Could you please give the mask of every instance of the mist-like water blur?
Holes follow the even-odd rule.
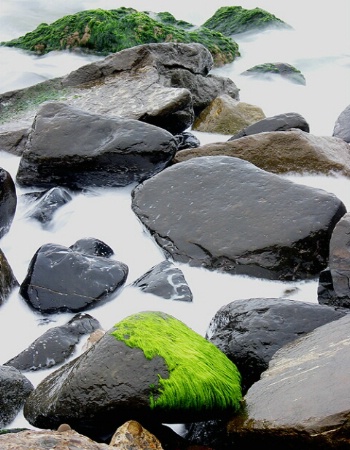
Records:
[[[114,258],[128,264],[129,274],[125,288],[110,301],[87,312],[98,320],[106,330],[127,315],[144,310],[161,310],[176,317],[203,336],[210,321],[221,306],[237,299],[259,297],[287,297],[313,303],[317,302],[317,280],[284,283],[225,274],[179,264],[193,293],[193,303],[169,301],[141,292],[129,284],[153,266],[164,260],[165,256],[146,231],[131,209],[131,191],[133,187],[106,189],[100,188],[73,195],[73,200],[56,213],[50,226],[44,227],[26,216],[30,205],[23,194],[30,190],[17,187],[18,206],[11,230],[0,241],[0,247],[5,254],[19,282],[23,281],[31,258],[41,245],[51,242],[67,246],[84,237],[94,237],[107,243],[115,252]],[[233,63],[211,72],[215,74],[230,77],[240,89],[240,100],[262,107],[266,116],[295,111],[302,114],[309,123],[313,134],[331,136],[336,118],[350,102],[349,0],[322,3],[312,0],[295,0],[287,4],[278,0],[241,0],[233,4],[249,8],[262,7],[291,25],[293,30],[268,30],[257,35],[245,34],[235,37],[240,46],[241,56]],[[99,7],[109,9],[125,6],[156,12],[169,11],[179,18],[199,26],[221,6],[232,5],[231,1],[194,2],[185,8],[180,3],[161,0],[128,0],[127,4],[118,0],[78,0],[71,2],[60,0],[2,0],[0,7],[0,41],[12,39],[32,30],[42,22],[50,23],[66,14]],[[44,56],[39,56],[15,49],[0,47],[0,93],[28,86],[47,79],[63,75],[99,57],[66,52],[54,52]],[[3,343],[0,354],[0,365],[15,356],[49,328],[65,324],[73,314],[61,314],[50,316],[48,321],[30,309],[15,289],[10,297],[0,308],[0,338]],[[276,78],[270,80],[241,76],[242,71],[262,62],[286,62],[295,66],[306,76],[306,86],[301,86]],[[340,176],[304,176],[288,175],[286,178],[335,193],[350,208],[349,180]],[[0,166],[11,173],[15,180],[19,157],[0,152]],[[228,136],[194,132],[203,143],[227,140]],[[52,370],[25,373],[35,385]],[[11,426],[30,426],[20,414]],[[79,355],[80,345],[75,355]]]

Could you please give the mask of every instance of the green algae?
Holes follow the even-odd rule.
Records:
[[[111,334],[131,348],[135,347],[141,349],[148,360],[158,356],[162,357],[167,365],[169,373],[169,377],[165,379],[159,375],[159,385],[157,391],[152,387],[153,392],[150,397],[150,409],[161,408],[166,409],[225,410],[239,411],[242,399],[240,383],[240,375],[235,365],[218,348],[175,318],[164,313],[147,311],[129,316],[114,326],[114,330]]]
[[[285,63],[262,63],[264,64],[259,64],[252,67],[248,69],[242,73],[243,75],[258,74],[277,74],[289,79],[289,80],[298,84],[305,85],[306,81],[304,76],[299,69],[289,64]]]
[[[239,54],[237,43],[218,32],[207,29],[200,29],[192,30],[192,25],[183,21],[177,21],[170,13],[158,13],[157,20],[151,17],[150,13],[138,11],[132,8],[122,8],[107,10],[100,9],[83,11],[59,19],[50,25],[42,23],[34,30],[16,39],[1,43],[6,46],[19,48],[34,52],[40,55],[56,50],[74,50],[79,49],[86,52],[92,52],[105,55],[138,45],[151,43],[172,42],[191,43],[196,42],[205,45],[213,55],[214,63],[220,65],[233,61]]]
[[[282,26],[290,28],[286,23],[272,14],[260,8],[246,9],[240,6],[228,6],[219,8],[212,17],[207,20],[202,26],[218,31],[227,36],[244,32],[256,29],[263,29],[269,26]]]

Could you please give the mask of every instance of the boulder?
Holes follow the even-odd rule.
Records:
[[[213,30],[218,31],[228,36],[244,32],[262,30],[271,27],[291,28],[290,26],[276,16],[261,8],[247,9],[240,6],[225,6],[218,9],[213,16],[208,19],[203,25],[203,26]]]
[[[10,173],[0,167],[0,238],[2,238],[9,230],[13,221],[14,216],[16,211],[17,203],[17,198],[15,185]]]
[[[242,137],[260,133],[264,132],[279,131],[287,131],[293,129],[293,128],[303,130],[301,131],[309,132],[310,128],[304,117],[297,113],[292,112],[292,113],[279,114],[274,116],[263,119],[241,130],[229,139],[229,141],[238,139]]]
[[[244,394],[259,379],[261,375],[268,367],[269,362],[277,350],[286,344],[293,341],[320,326],[343,317],[345,313],[326,306],[298,301],[285,298],[256,298],[252,299],[236,300],[220,308],[210,322],[205,337],[227,355],[231,361],[235,363],[242,376],[242,389]]]
[[[49,102],[42,106],[36,117],[26,149],[21,158],[16,177],[17,182],[23,186],[32,186],[53,187],[59,185],[74,189],[82,189],[88,186],[123,186],[142,180],[164,169],[171,160],[177,148],[175,138],[165,130],[136,120],[102,116],[85,112],[60,103]]]
[[[0,427],[2,428],[10,424],[15,418],[23,406],[25,400],[34,388],[31,382],[18,370],[13,367],[4,366],[0,366],[0,420]]]
[[[305,85],[306,81],[304,76],[301,71],[290,64],[286,63],[278,62],[271,63],[265,63],[254,66],[245,71],[240,75],[248,75],[259,76],[264,75],[265,77],[271,75],[277,75],[283,78],[296,84]]]
[[[176,153],[173,162],[181,162],[197,156],[206,156],[223,155],[236,157],[246,160],[267,171],[278,174],[291,172],[302,173],[322,173],[326,174],[339,173],[345,176],[350,177],[350,146],[339,138],[316,136],[298,129],[293,129],[283,132],[265,132],[223,142],[206,144],[196,149],[182,150]]]
[[[330,251],[328,268],[321,272],[319,280],[318,293],[318,299],[319,303],[344,308],[350,308],[350,287],[349,283],[350,275],[350,256],[349,245],[350,223],[350,214],[348,213],[343,216],[334,229],[330,242]]]
[[[50,368],[62,363],[69,358],[76,349],[76,346],[79,342],[82,336],[86,334],[90,334],[101,327],[97,320],[87,314],[77,314],[65,325],[54,327],[48,330],[38,338],[23,351],[19,354],[5,363],[4,366],[11,366],[21,371],[35,371]]]
[[[140,422],[149,430],[148,424],[176,423],[230,415],[239,410],[241,397],[240,376],[234,364],[215,346],[173,317],[161,312],[146,311],[125,318],[104,334],[99,341],[79,357],[56,370],[40,383],[26,401],[24,408],[24,416],[32,426],[43,428],[55,428],[61,423],[68,423],[76,430],[94,439],[106,441],[122,423],[131,419]]]
[[[27,274],[20,286],[20,294],[31,308],[45,314],[50,314],[62,311],[80,312],[109,300],[122,288],[125,283],[128,273],[128,267],[122,262],[105,257],[91,256],[61,245],[51,243],[42,245],[37,251],[30,262]]]
[[[13,289],[19,286],[19,284],[7,259],[5,255],[0,248],[0,306],[7,300],[9,296]]]
[[[283,448],[297,448],[301,450],[320,449],[344,449],[350,446],[349,421],[349,380],[348,376],[350,364],[348,331],[350,324],[350,315],[324,325],[295,341],[283,347],[274,355],[267,370],[259,381],[252,386],[245,397],[245,415],[237,420],[233,418],[227,425],[226,444],[239,448],[262,446],[273,450]]]
[[[137,186],[132,193],[132,209],[164,252],[174,260],[196,266],[237,274],[243,274],[262,278],[290,280],[312,278],[327,266],[328,259],[329,241],[335,225],[346,212],[345,206],[335,195],[322,190],[303,186],[262,170],[244,160],[226,156],[212,156],[192,159],[172,166]]]
[[[45,225],[49,223],[52,219],[56,211],[62,206],[63,206],[72,200],[71,194],[65,189],[58,187],[54,187],[49,190],[39,194],[33,205],[32,205],[27,213],[28,217],[38,220],[41,224]]]
[[[343,110],[336,120],[335,125],[333,131],[333,136],[342,139],[346,142],[350,143],[350,125],[349,127],[350,119],[350,105]]]
[[[191,302],[193,298],[192,293],[186,281],[182,271],[169,261],[162,261],[136,280],[132,285],[139,288],[143,291],[166,299]]]
[[[197,131],[224,134],[233,134],[239,131],[243,128],[265,118],[265,115],[260,107],[242,102],[236,100],[226,94],[225,94],[218,97],[210,103],[210,105],[205,108],[194,121],[192,128]]]

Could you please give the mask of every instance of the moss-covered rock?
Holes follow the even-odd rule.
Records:
[[[83,51],[94,52],[105,55],[138,45],[147,43],[178,42],[186,43],[197,42],[206,46],[212,54],[216,65],[220,65],[231,62],[239,55],[238,44],[231,39],[216,31],[201,27],[192,31],[188,31],[192,25],[182,21],[177,21],[170,13],[160,13],[154,18],[147,12],[139,12],[132,8],[122,8],[111,10],[104,10],[100,9],[83,11],[62,18],[49,25],[45,23],[40,24],[35,30],[25,35],[1,44],[11,47],[16,47],[42,54],[55,50],[70,50],[79,49]]]
[[[246,9],[240,6],[226,6],[218,9],[215,14],[202,25],[210,29],[218,31],[227,36],[257,29],[263,29],[270,26],[274,26],[290,28],[290,26],[274,15],[260,8]]]
[[[274,74],[279,75],[297,84],[305,85],[306,81],[304,75],[298,69],[291,65],[286,63],[277,62],[275,63],[265,63],[253,66],[241,74],[243,75],[247,75]]]

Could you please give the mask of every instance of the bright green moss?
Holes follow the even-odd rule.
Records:
[[[169,378],[164,379],[159,376],[159,392],[150,396],[150,408],[209,410],[216,409],[224,410],[229,409],[237,411],[240,407],[241,396],[240,375],[235,365],[214,345],[196,333],[180,321],[165,313],[148,311],[130,316],[115,325],[112,335],[130,347],[140,348],[148,360],[160,355],[164,359],[169,371]]]
[[[231,62],[239,55],[238,46],[235,42],[220,33],[206,29],[200,29],[193,32],[188,30],[193,26],[187,22],[177,21],[170,13],[158,13],[159,20],[155,20],[146,12],[139,12],[134,9],[124,7],[113,10],[104,10],[100,9],[83,11],[61,18],[50,25],[46,24],[41,24],[33,31],[21,37],[1,44],[11,47],[16,47],[42,54],[55,50],[69,50],[78,48],[84,51],[95,52],[104,55],[142,44],[168,42],[177,42],[186,43],[197,42],[206,46],[211,52],[216,66],[227,62]]]
[[[219,8],[214,15],[203,24],[204,27],[218,31],[227,36],[255,29],[261,29],[271,25],[290,27],[287,24],[272,14],[260,8],[250,9],[252,10],[245,9],[240,6],[229,6]]]

